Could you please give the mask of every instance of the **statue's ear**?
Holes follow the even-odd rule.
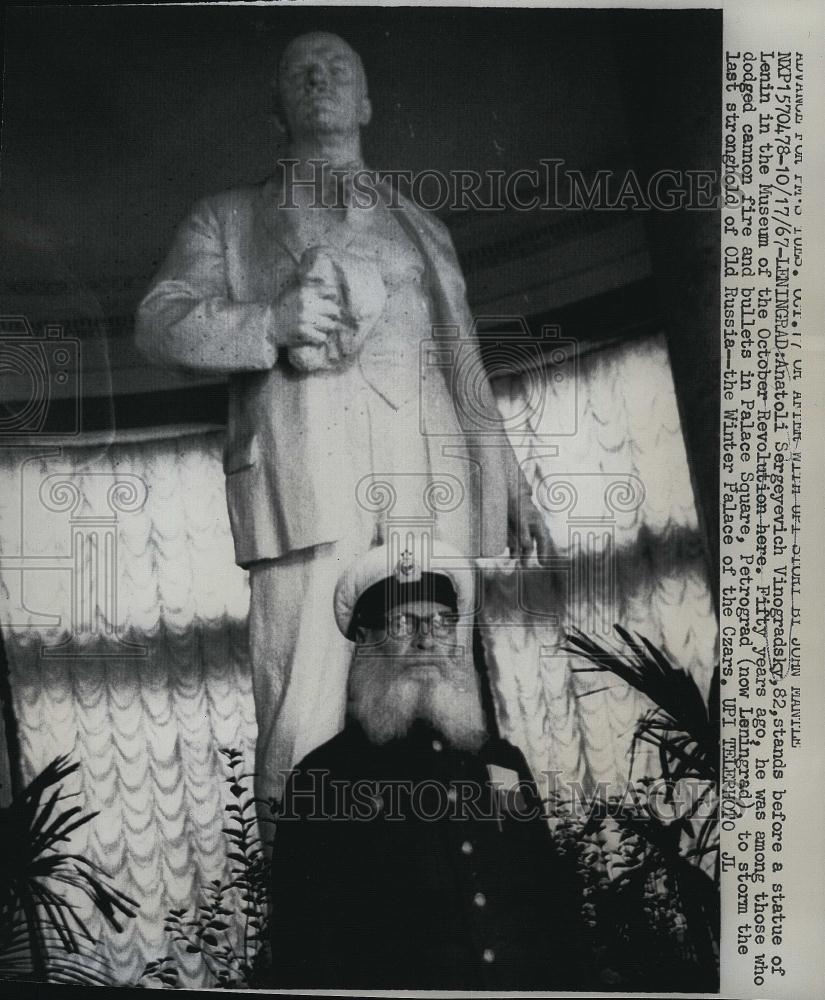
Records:
[[[372,115],[372,106],[368,97],[364,96],[361,100],[359,115],[359,125],[363,127],[370,123]]]

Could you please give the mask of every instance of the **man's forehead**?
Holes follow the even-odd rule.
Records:
[[[300,36],[292,40],[287,46],[283,53],[280,61],[282,66],[308,56],[341,56],[351,61],[358,62],[359,58],[357,54],[348,43],[338,36],[330,33],[318,32]]]

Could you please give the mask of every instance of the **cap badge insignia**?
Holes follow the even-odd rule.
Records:
[[[396,574],[399,579],[411,576],[415,571],[415,563],[413,555],[409,549],[403,551],[396,568]]]

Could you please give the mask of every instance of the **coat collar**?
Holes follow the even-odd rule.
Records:
[[[416,722],[407,736],[381,745],[376,745],[369,740],[360,724],[353,719],[348,718],[344,730],[336,736],[330,744],[339,743],[338,750],[344,746],[360,755],[365,754],[376,757],[391,757],[426,752],[435,752],[433,743],[441,743],[441,748],[438,752],[477,758],[483,764],[500,762],[503,755],[509,755],[516,749],[508,742],[498,737],[488,737],[478,751],[459,750],[451,746],[447,740],[426,723]]]

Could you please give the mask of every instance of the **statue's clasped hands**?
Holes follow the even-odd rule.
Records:
[[[289,360],[296,369],[305,372],[342,367],[355,359],[363,341],[383,309],[386,295],[382,279],[375,265],[366,259],[320,247],[310,247],[302,256],[299,267],[297,284],[285,293],[282,301],[285,308],[282,320]]]

